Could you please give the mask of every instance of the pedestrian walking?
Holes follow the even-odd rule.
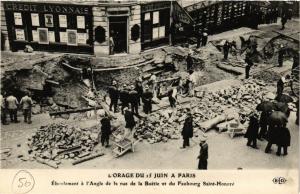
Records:
[[[188,109],[187,112],[187,116],[185,120],[181,134],[183,138],[183,146],[180,148],[184,149],[186,146],[190,146],[189,139],[193,137],[193,120],[192,115],[190,111],[190,109]]]
[[[249,125],[247,129],[246,133],[244,137],[248,139],[247,144],[247,146],[249,146],[253,148],[257,149],[257,142],[259,126],[257,115],[258,114],[253,113],[250,117]]]
[[[208,145],[206,141],[206,138],[204,137],[202,137],[200,141],[200,152],[198,158],[199,159],[198,168],[200,170],[207,170],[208,162],[207,163],[208,157]]]
[[[17,118],[17,111],[19,103],[18,102],[17,98],[11,94],[12,95],[10,95],[6,98],[8,110],[10,116],[11,122],[18,123],[19,123],[18,119]]]
[[[110,86],[108,91],[111,102],[110,103],[110,109],[108,110],[112,111],[112,106],[114,109],[115,114],[117,112],[118,104],[119,92],[117,86],[117,82],[115,80],[112,82],[112,86]]]
[[[7,113],[7,104],[6,99],[4,95],[5,94],[1,94],[0,96],[1,112],[1,122],[3,125],[7,125],[8,124],[6,115]]]
[[[229,50],[231,46],[231,45],[226,39],[226,41],[223,47],[224,59],[227,60],[228,58]]]
[[[131,85],[131,89],[129,93],[129,101],[131,106],[131,110],[133,114],[134,113],[138,115],[139,115],[138,109],[139,99],[139,95],[137,91],[135,90],[135,86],[133,85]]]
[[[290,145],[291,138],[289,130],[286,126],[286,122],[279,130],[279,135],[277,135],[281,138],[278,138],[277,145],[277,150],[276,155],[279,156],[281,155],[281,151],[283,147],[283,154],[284,156],[288,154],[287,149],[288,145],[289,147]]]
[[[29,92],[26,92],[25,96],[21,98],[20,104],[22,108],[24,117],[24,122],[30,124],[32,123],[31,119],[31,115],[32,105],[33,103]]]
[[[151,91],[150,92],[149,87],[147,84],[145,87],[145,90],[142,97],[143,105],[143,111],[147,114],[151,113],[152,111],[152,101],[153,95]]]
[[[119,92],[119,97],[121,104],[121,113],[124,114],[124,108],[127,107],[128,109],[129,105],[130,99],[129,91],[126,84],[124,84],[122,88]]]
[[[136,124],[134,117],[133,112],[129,111],[130,110],[126,107],[124,110],[124,118],[126,123],[125,127],[130,129],[133,130],[133,129]]]
[[[101,121],[101,142],[102,146],[109,147],[109,138],[111,134],[111,124],[110,119],[107,114],[101,119],[100,123]]]

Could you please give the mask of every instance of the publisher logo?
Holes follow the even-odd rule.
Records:
[[[276,184],[282,184],[286,183],[287,180],[283,177],[277,177],[273,178],[273,183]]]

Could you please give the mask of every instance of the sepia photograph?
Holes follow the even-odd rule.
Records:
[[[144,1],[99,1],[95,0],[49,1],[6,1],[1,2],[1,125],[0,148],[1,169],[45,169],[55,171],[59,169],[91,169],[95,170],[112,169],[140,169],[189,170],[193,172],[200,170],[298,170],[299,164],[299,36],[300,29],[299,1],[204,1],[200,0]],[[281,183],[283,178],[273,179],[274,184]]]

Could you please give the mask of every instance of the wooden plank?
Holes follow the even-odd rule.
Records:
[[[100,157],[104,155],[104,153],[98,153],[100,154],[95,154],[87,157],[76,160],[73,162],[72,161],[72,165],[76,165],[80,163],[88,161],[94,159],[98,157]]]
[[[91,107],[79,109],[73,109],[62,111],[53,112],[49,112],[50,117],[51,116],[54,116],[64,114],[69,114],[74,113],[85,112],[93,110],[97,109],[96,110],[103,108],[98,106],[96,107]]]

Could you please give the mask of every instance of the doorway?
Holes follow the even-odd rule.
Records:
[[[109,34],[112,38],[114,42],[114,47],[112,48],[113,52],[111,54],[123,53],[127,53],[127,45],[128,47],[127,40],[127,18],[129,17],[112,16],[114,17],[109,17],[109,28],[110,32]]]

